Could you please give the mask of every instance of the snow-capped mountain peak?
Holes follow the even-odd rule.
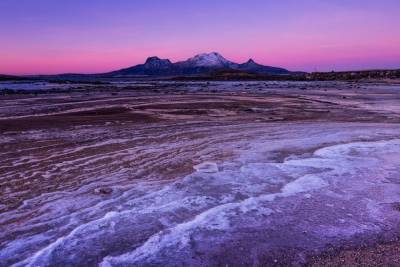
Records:
[[[209,53],[205,53],[199,54],[193,57],[188,59],[186,62],[191,65],[193,66],[202,67],[227,67],[234,63],[232,62],[231,62],[224,58],[223,56],[216,52],[213,52]]]

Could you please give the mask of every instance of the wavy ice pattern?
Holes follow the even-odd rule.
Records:
[[[400,201],[399,175],[400,149],[400,139],[393,137],[398,129],[394,128],[385,134],[374,134],[375,141],[350,141],[365,133],[362,129],[340,135],[333,131],[328,135],[323,132],[314,133],[313,137],[295,136],[288,142],[293,146],[306,146],[301,153],[288,152],[281,160],[269,160],[267,156],[276,143],[261,137],[245,142],[232,159],[220,162],[207,161],[194,166],[193,173],[169,183],[154,183],[143,181],[133,186],[126,185],[120,194],[99,203],[90,203],[91,208],[73,216],[62,214],[63,222],[68,225],[78,221],[80,216],[89,216],[100,209],[107,210],[104,216],[79,225],[71,231],[64,230],[65,234],[43,247],[37,245],[54,231],[62,231],[62,227],[54,229],[51,220],[47,222],[45,213],[33,221],[46,230],[37,234],[18,238],[6,244],[0,253],[0,259],[12,258],[15,253],[24,249],[36,251],[13,266],[165,266],[202,265],[226,263],[256,264],[265,253],[283,247],[301,247],[305,249],[318,249],[329,243],[334,243],[360,233],[375,233],[381,231],[384,225],[394,224],[397,214],[389,208],[390,204]],[[68,192],[53,195],[47,205],[57,204],[62,211],[64,201],[69,201]],[[332,137],[341,139],[343,143],[327,146]],[[78,202],[95,202],[90,199],[74,199]],[[311,139],[317,137],[321,138],[317,141]]]
[[[314,152],[312,157],[293,160],[287,160],[282,163],[260,164],[260,163],[244,165],[236,172],[224,172],[208,177],[202,177],[207,184],[218,183],[212,188],[223,192],[222,188],[231,187],[231,191],[246,195],[242,201],[232,195],[221,204],[208,209],[197,215],[190,220],[172,226],[153,235],[140,246],[130,252],[117,256],[109,256],[104,259],[101,266],[123,266],[147,263],[152,265],[170,253],[181,253],[185,255],[192,253],[190,243],[191,235],[197,235],[199,231],[215,231],[218,236],[222,230],[224,237],[228,231],[233,235],[237,232],[236,226],[240,220],[240,226],[249,222],[256,224],[277,211],[268,207],[270,201],[278,201],[282,198],[295,197],[299,194],[304,194],[300,197],[310,197],[313,192],[323,190],[330,191],[332,186],[346,179],[364,176],[365,182],[382,171],[386,171],[396,167],[397,163],[389,161],[400,158],[400,140],[395,140],[363,143],[359,142],[333,146],[322,148]],[[280,188],[267,194],[262,193],[271,185],[279,184]],[[169,262],[172,266],[174,262]]]

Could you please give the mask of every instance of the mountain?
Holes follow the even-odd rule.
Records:
[[[146,61],[144,65],[145,68],[150,69],[165,69],[169,68],[173,65],[170,61],[169,59],[161,59],[157,57],[149,57]]]
[[[140,64],[135,66],[115,71],[105,74],[113,76],[136,76],[140,75],[145,76],[165,76],[188,75],[205,74],[222,70],[236,70],[258,74],[289,74],[290,72],[286,69],[261,65],[255,62],[251,59],[245,63],[241,64],[235,63],[224,58],[223,56],[216,52],[209,53],[203,53],[195,56],[184,61],[173,63],[168,59],[161,59],[154,56],[148,58],[144,64]]]
[[[116,75],[122,75],[120,76],[129,75],[168,75],[173,74],[174,64],[171,63],[169,59],[161,59],[155,56],[151,57],[149,57],[144,64],[140,64],[132,67],[127,68],[112,72],[109,74]]]
[[[266,66],[256,63],[253,59],[249,59],[246,63],[240,64],[238,65],[237,69],[243,71],[252,73],[263,74],[288,74],[289,72],[288,70],[281,68],[276,67]]]

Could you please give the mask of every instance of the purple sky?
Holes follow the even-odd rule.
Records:
[[[380,68],[400,68],[400,0],[394,0],[236,0],[198,0],[141,0],[0,0],[0,73],[15,74],[34,74],[76,72],[88,73],[108,71],[141,63],[149,56],[155,55],[175,61],[186,59],[198,53],[216,51],[230,60],[244,63],[249,57],[262,64],[284,67],[292,70],[319,71]]]

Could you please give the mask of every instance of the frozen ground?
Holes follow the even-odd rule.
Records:
[[[386,84],[308,83],[221,83],[215,84],[199,83],[154,85],[145,90],[123,89],[116,94],[108,92],[1,96],[0,119],[0,266],[250,266],[319,264],[312,259],[331,249],[352,247],[390,241],[398,237],[400,213],[400,87]]]

